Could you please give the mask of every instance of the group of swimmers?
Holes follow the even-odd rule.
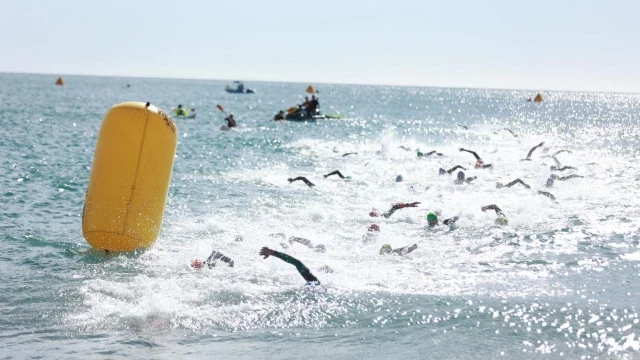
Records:
[[[264,246],[258,253],[266,259],[270,256],[276,257],[290,264],[294,265],[299,273],[305,280],[307,285],[320,285],[319,281],[305,265],[297,259],[282,252],[276,251]],[[191,264],[193,268],[214,267],[218,261],[233,267],[235,262],[217,251],[213,252],[205,261],[195,260]],[[369,212],[369,217],[380,217],[389,218],[397,211],[401,209],[418,207],[419,202],[394,203],[389,210],[383,212],[373,209]],[[405,256],[418,248],[417,244],[409,245],[394,249],[388,244],[384,244],[379,251],[380,255],[392,255]],[[429,212],[427,216],[428,227],[433,228],[442,224],[453,228],[459,219],[457,216],[439,221],[437,212]],[[325,252],[326,248],[323,244],[315,245],[308,239],[292,236],[289,239],[289,244],[279,243],[285,249],[294,243],[299,243],[317,252]],[[481,207],[481,211],[494,210],[497,216],[494,224],[501,225],[508,225],[508,220],[504,212],[495,203]],[[493,168],[493,164],[485,164],[482,158],[474,151],[460,147],[459,151],[469,153],[475,157],[475,169],[488,169]],[[555,164],[550,167],[551,171],[577,170],[571,166],[562,166],[557,158],[560,153],[567,152],[572,153],[568,150],[560,150],[549,156],[554,160]],[[380,226],[372,223],[363,237],[365,243],[374,241],[380,231]],[[545,187],[551,188],[556,180],[562,181],[575,178],[580,178],[584,176],[572,174],[568,176],[560,177],[552,173],[546,182]],[[530,185],[518,178],[505,184],[496,183],[496,188],[509,188],[520,183],[524,188],[531,189]],[[478,177],[466,177],[463,171],[458,171],[454,184],[469,184]],[[338,169],[322,176],[326,178],[336,175],[342,180],[349,181],[352,177],[343,175]],[[288,179],[289,183],[300,181],[312,188],[316,185],[303,176]],[[439,168],[439,175],[451,174],[459,169],[466,170],[463,166],[457,165],[448,170]],[[535,150],[544,146],[544,141],[530,149],[524,161],[530,161]],[[417,149],[417,156],[422,157],[433,155],[444,156],[435,150],[423,154]],[[548,192],[539,190],[538,194],[545,196],[556,202],[555,196]],[[334,270],[325,265],[317,270],[329,273]],[[269,236],[286,238],[285,234],[277,233]],[[396,176],[396,182],[403,182],[402,175]],[[411,150],[401,145],[403,150]],[[350,155],[356,153],[347,153],[342,156]]]

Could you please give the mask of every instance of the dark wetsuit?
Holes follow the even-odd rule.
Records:
[[[552,175],[551,178],[553,178],[555,180],[563,181],[568,180],[574,178],[584,178],[584,176],[572,174],[564,177],[559,177],[556,175]]]
[[[545,196],[549,198],[554,201],[556,201],[556,200],[555,196],[548,192],[542,191],[538,191],[538,194]]]
[[[300,177],[286,179],[291,183],[299,180],[304,182],[307,186],[312,187],[316,185],[312,183],[305,177],[299,176]]]
[[[459,165],[457,165],[452,168],[446,171],[449,175],[450,174],[454,171],[458,169],[461,169],[466,171],[467,169]]]
[[[505,128],[503,129],[511,133],[514,137],[518,137],[518,135],[516,134],[511,130],[507,128]]]
[[[482,169],[494,167],[493,166],[492,164],[484,164],[483,161],[476,152],[462,148],[460,148],[460,151],[462,151],[470,153],[476,158],[477,162],[475,166],[475,168],[482,168]]]
[[[383,217],[388,218],[397,210],[400,209],[407,207],[407,204],[401,203],[400,204],[396,204],[392,206],[390,210],[382,214]]]
[[[297,270],[304,279],[308,282],[315,282],[320,283],[319,281],[304,264],[295,258],[284,253],[276,251],[273,251],[273,256],[274,256],[290,264],[295,266]]]
[[[482,211],[491,210],[495,210],[496,214],[499,216],[504,216],[504,214],[500,208],[496,205],[490,205],[482,207]]]
[[[229,266],[233,266],[233,260],[228,257],[217,251],[213,251],[209,257],[202,263],[210,268],[216,267],[215,266],[216,262],[219,260],[223,262],[228,264]]]
[[[348,152],[350,153],[346,153],[341,156],[344,157],[350,155],[359,154],[356,152]]]
[[[344,177],[339,170],[335,170],[337,171],[330,172],[329,174],[324,175],[324,178],[326,178],[333,175],[338,175],[341,179],[345,179],[345,175]]]
[[[230,116],[224,119],[227,121],[228,125],[229,128],[236,127],[237,125],[234,119]]]
[[[529,185],[525,183],[520,179],[519,178],[510,182],[503,186],[509,188],[514,185],[519,183],[523,185],[525,188],[529,189],[530,187]]]
[[[461,184],[465,183],[469,184],[470,183],[476,179],[478,178],[474,176],[475,177],[469,177],[461,179],[459,178],[454,181],[455,184]]]
[[[290,238],[289,236],[289,243],[293,245],[293,242],[297,242],[310,248],[315,250],[317,252],[324,252],[326,251],[326,247],[324,245],[320,244],[316,246],[314,246],[312,242],[309,239],[291,236]]]
[[[519,161],[530,161],[533,153],[536,149],[544,145],[544,142],[541,142],[541,143],[537,145],[530,149],[530,151],[528,153],[526,158]]]
[[[417,249],[418,245],[416,244],[414,244],[410,246],[407,246],[393,250],[394,253],[402,256],[407,254],[411,252],[416,249]]]

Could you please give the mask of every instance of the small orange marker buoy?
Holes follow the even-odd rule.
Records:
[[[64,85],[64,79],[61,77],[59,77],[55,83],[55,85],[62,86]]]
[[[542,102],[543,100],[543,99],[540,93],[538,93],[535,97],[533,101],[536,102]]]
[[[309,85],[307,89],[306,88],[306,92],[310,94],[314,94],[316,92],[312,85]]]

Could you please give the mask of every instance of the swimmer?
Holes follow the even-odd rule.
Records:
[[[500,182],[496,183],[496,188],[501,188],[505,187],[509,188],[514,185],[519,183],[523,185],[523,186],[528,189],[532,188],[527,184],[525,183],[520,179],[519,178],[510,182],[505,185],[501,183]]]
[[[457,124],[458,127],[461,127],[467,130],[468,130],[468,127],[464,125]]]
[[[553,180],[564,181],[575,178],[584,178],[584,176],[574,174],[563,177],[559,177],[556,175],[552,174],[550,178],[551,178],[555,179]]]
[[[200,269],[204,266],[206,266],[211,269],[211,268],[215,267],[216,263],[218,260],[225,263],[230,267],[234,267],[234,263],[231,259],[219,252],[214,250],[208,258],[203,262],[197,259],[192,261],[191,267]]]
[[[307,285],[318,285],[321,283],[319,281],[302,262],[284,253],[279,252],[268,248],[269,247],[263,247],[258,253],[266,259],[270,256],[276,257],[290,264],[295,266],[297,270],[307,283]]]
[[[414,244],[410,246],[406,246],[401,248],[396,249],[392,249],[392,247],[388,244],[384,244],[381,248],[379,253],[380,255],[384,255],[393,254],[403,256],[417,249],[418,245]]]
[[[417,207],[417,205],[421,203],[419,202],[415,202],[411,203],[398,203],[392,206],[390,210],[382,214],[379,214],[375,209],[368,214],[372,217],[376,217],[383,216],[383,217],[388,218],[397,210],[407,207]]]
[[[370,242],[376,240],[379,233],[380,229],[379,225],[375,224],[371,224],[367,231],[367,232],[362,238],[364,243]]]
[[[557,202],[555,196],[548,192],[542,191],[538,191],[538,194],[545,196],[549,198],[555,202]]]
[[[462,148],[460,148],[459,151],[463,152],[467,152],[472,154],[476,159],[476,164],[473,166],[476,168],[482,168],[482,169],[494,167],[493,166],[492,164],[484,164],[484,161],[480,158],[476,152]]]
[[[295,242],[297,242],[306,246],[311,249],[312,249],[316,252],[322,252],[322,253],[326,252],[326,248],[324,245],[320,244],[316,246],[313,246],[312,242],[310,240],[303,238],[291,236],[288,240],[291,245]]]
[[[427,214],[427,219],[429,227],[434,227],[438,225],[439,225],[439,221],[437,215],[431,212]],[[445,219],[443,222],[443,225],[449,226],[455,224],[455,222],[460,218],[457,216],[454,217],[449,219]]]
[[[457,174],[457,179],[453,182],[456,184],[462,184],[466,182],[468,184],[472,182],[474,180],[478,178],[474,176],[474,177],[465,178],[465,176],[464,172],[460,171]]]
[[[334,171],[329,173],[330,174],[323,175],[325,179],[330,176],[335,175],[339,175],[337,176],[342,179],[346,179],[348,180],[352,178],[350,176],[346,176],[346,177],[338,170]]]
[[[345,157],[349,155],[355,155],[359,153],[355,152],[348,152],[350,153],[345,153],[341,156],[344,157]]]
[[[541,142],[541,143],[537,145],[530,149],[530,150],[528,153],[526,158],[524,159],[519,160],[521,161],[531,161],[531,157],[534,151],[540,147],[542,147],[544,144],[544,142]]]
[[[558,159],[557,159],[555,154],[552,156],[551,156],[554,161],[556,165],[554,167],[553,164],[550,168],[551,171],[558,171],[573,170],[577,170],[577,168],[576,167],[568,166],[562,166]]]
[[[495,221],[495,224],[500,225],[506,225],[508,224],[508,220],[505,215],[500,208],[496,205],[490,205],[484,206],[480,209],[484,212],[488,210],[495,210],[495,211],[498,216]]]
[[[304,182],[307,186],[312,187],[316,185],[312,183],[305,177],[301,176],[294,178],[288,178],[289,183],[291,183],[299,180]]]
[[[436,151],[438,150],[433,150],[429,152],[425,153],[423,153],[419,150],[417,150],[417,156],[420,157],[425,157],[430,156],[434,154],[435,154],[438,156],[443,156],[443,154],[438,152]]]
[[[410,148],[408,148],[402,145],[397,148],[402,149],[406,151],[414,151]]]
[[[518,137],[518,135],[516,134],[511,130],[507,128],[505,128],[503,129],[511,133],[514,137]]]
[[[452,168],[448,170],[443,169],[445,168],[440,168],[439,171],[439,175],[444,175],[445,173],[450,174],[454,171],[458,169],[461,169],[466,171],[467,169],[459,165],[457,165]]]

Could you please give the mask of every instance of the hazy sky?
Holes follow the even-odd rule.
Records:
[[[0,72],[19,72],[225,79],[474,87],[640,92],[640,0],[548,0],[528,1],[518,0],[380,1],[320,0],[316,1],[242,0],[187,0],[181,1],[151,0],[15,0],[2,2],[2,20],[0,26]]]

